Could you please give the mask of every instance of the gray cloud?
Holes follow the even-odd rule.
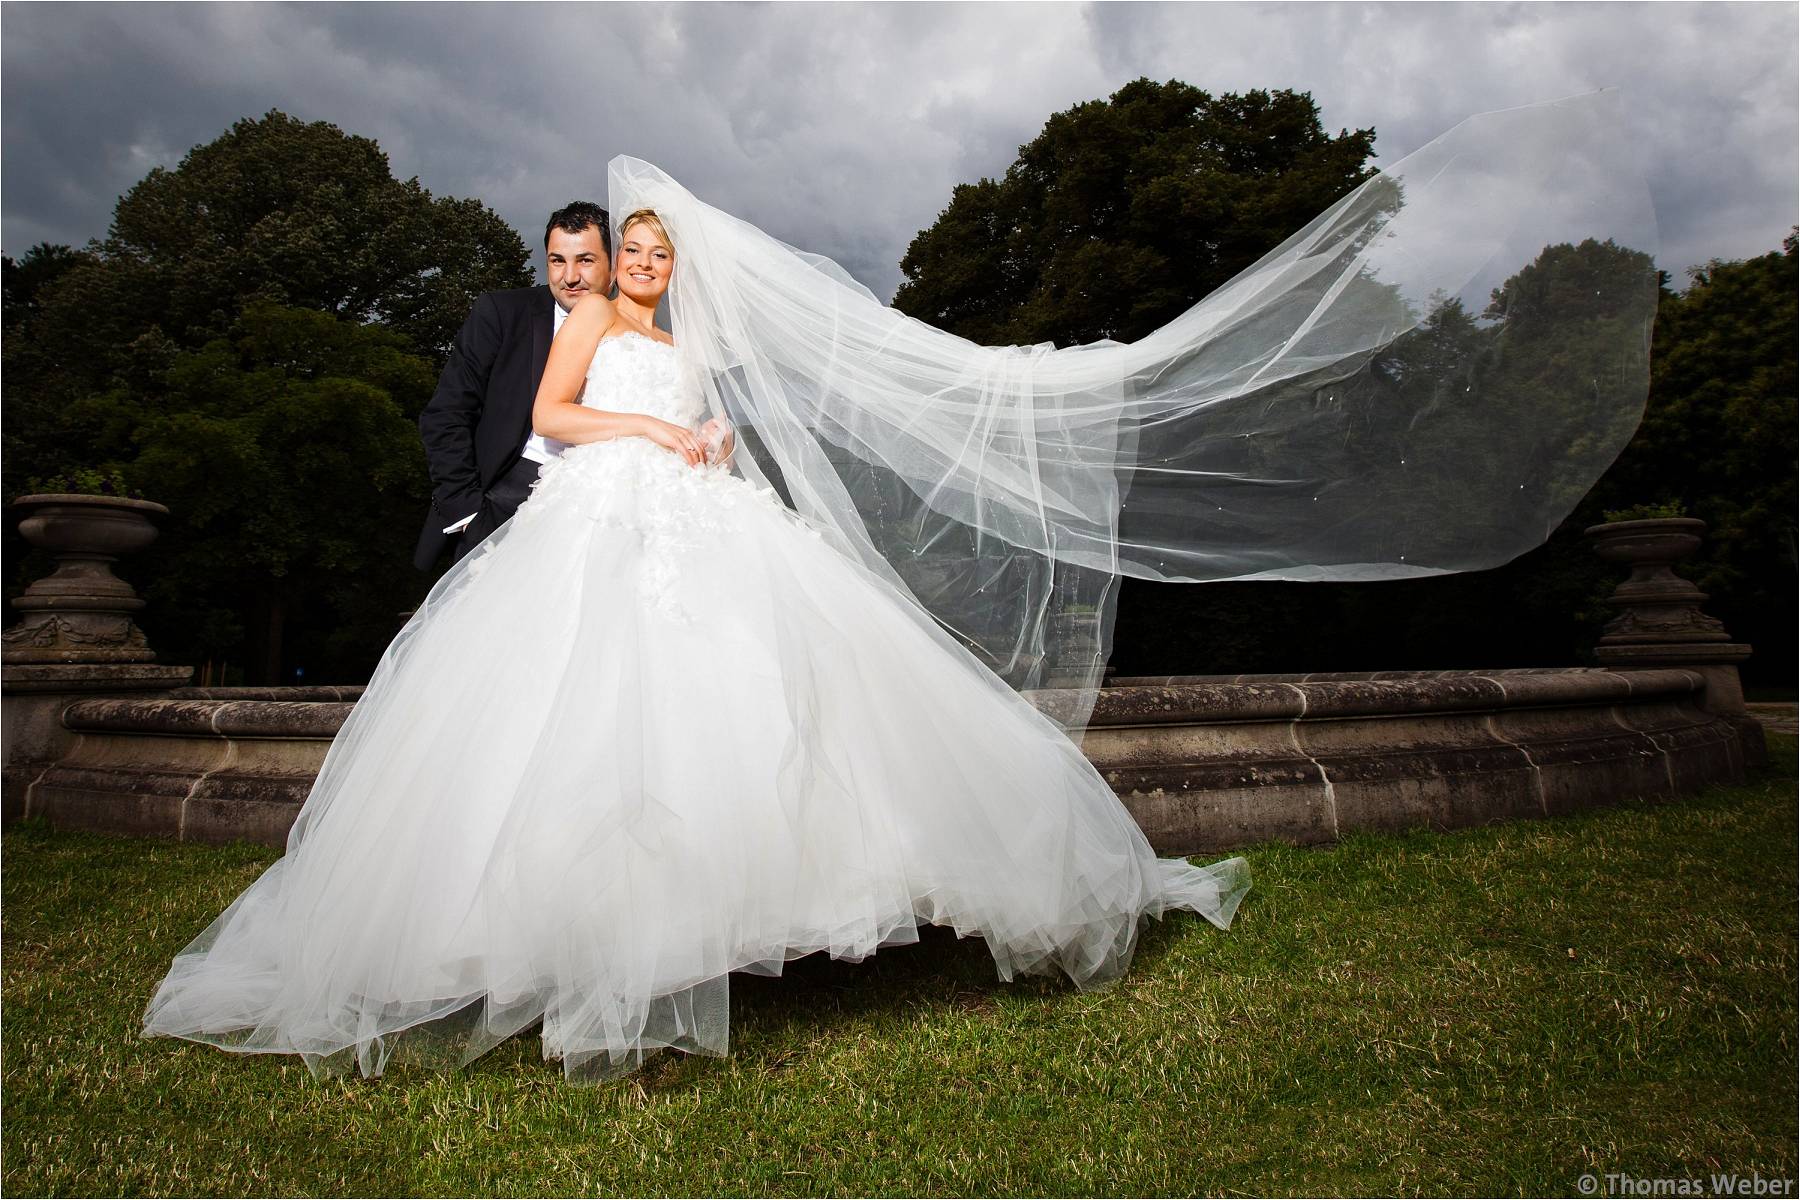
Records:
[[[1283,86],[1313,92],[1330,127],[1375,127],[1387,162],[1470,114],[1607,86],[1624,87],[1663,229],[1663,263],[1670,268],[1771,250],[1796,219],[1798,18],[1792,4],[1725,5],[713,5],[6,5],[0,13],[0,92],[5,140],[0,235],[12,255],[41,240],[79,244],[104,233],[115,198],[155,165],[170,165],[237,119],[275,108],[378,139],[400,177],[417,175],[434,193],[481,198],[535,243],[546,211],[578,195],[604,199],[604,162],[622,152],[657,162],[703,197],[798,245],[831,255],[882,296],[899,283],[898,260],[914,233],[932,221],[956,183],[1003,171],[1051,112],[1107,94],[1134,77],[1179,78],[1214,91]]]

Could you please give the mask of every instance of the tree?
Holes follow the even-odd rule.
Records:
[[[312,678],[359,678],[396,627],[396,614],[417,584],[408,557],[428,489],[414,423],[434,384],[435,368],[396,334],[322,313],[263,302],[248,306],[228,336],[174,356],[164,376],[164,388],[148,402],[125,387],[77,402],[70,415],[94,432],[95,449],[140,491],[168,504],[176,515],[140,566],[153,645],[182,661],[249,657],[255,676],[282,681],[284,661],[305,664]],[[308,656],[300,659],[284,643],[295,624]]]
[[[82,251],[39,246],[5,269],[5,492],[19,495],[32,480],[79,468],[120,468],[146,494],[175,509],[161,545],[133,568],[151,601],[143,622],[162,652],[176,658],[210,652],[242,661],[252,640],[267,678],[280,676],[281,647],[319,643],[345,679],[366,675],[398,612],[416,601],[420,583],[404,565],[425,497],[416,431],[406,427],[428,394],[431,377],[478,291],[531,283],[527,249],[518,234],[478,201],[434,197],[415,180],[398,181],[376,142],[271,110],[194,149],[174,169],[155,169],[119,200],[108,236]],[[6,530],[15,593],[40,566]],[[382,554],[402,567],[385,571]]]
[[[7,496],[18,495],[23,479],[60,472],[63,432],[56,398],[37,383],[57,373],[57,349],[37,342],[32,326],[42,311],[44,299],[71,270],[94,263],[94,256],[63,245],[37,244],[16,261],[9,257],[0,260],[0,274],[4,280],[4,327],[5,421],[0,426],[0,458],[8,475]]]
[[[0,259],[0,276],[4,282],[4,327],[9,333],[23,325],[24,321],[38,311],[40,294],[73,267],[93,262],[92,256],[63,245],[40,243],[32,247],[16,262],[9,256]]]
[[[103,253],[104,268],[137,277],[159,297],[155,317],[166,335],[188,348],[222,335],[249,299],[261,299],[381,325],[405,337],[418,352],[441,357],[478,291],[531,283],[527,249],[515,232],[478,201],[432,197],[415,178],[398,182],[378,144],[323,122],[307,123],[273,110],[258,120],[240,120],[221,138],[192,150],[175,170],[155,169],[120,200]]]
[[[1594,506],[1614,510],[1641,503],[1674,502],[1708,523],[1706,540],[1697,558],[1679,568],[1713,597],[1705,608],[1722,620],[1735,638],[1752,643],[1757,652],[1744,669],[1747,678],[1787,684],[1794,679],[1796,586],[1796,397],[1799,392],[1800,262],[1795,232],[1789,232],[1781,250],[1740,262],[1713,261],[1690,272],[1690,286],[1683,294],[1665,293],[1655,326],[1651,389],[1643,423],[1615,467],[1595,490]]]
[[[156,168],[119,200],[108,237],[77,256],[59,247],[35,248],[19,266],[47,279],[32,288],[29,303],[9,304],[5,361],[10,407],[23,391],[32,409],[54,413],[79,397],[123,385],[143,394],[177,351],[196,349],[227,333],[249,302],[268,301],[382,326],[403,337],[412,352],[440,361],[477,292],[531,283],[527,251],[518,234],[477,201],[433,197],[414,180],[396,181],[378,144],[323,122],[306,123],[274,110],[259,119],[240,120],[218,139],[193,149],[175,169]],[[68,464],[21,459],[8,444],[7,491],[13,495],[22,476],[52,473]],[[63,454],[82,455],[81,430],[59,428],[52,439]]]
[[[1369,585],[1231,584],[1201,590],[1124,580],[1113,663],[1125,674],[1551,665],[1586,660],[1612,610],[1604,602],[1621,575],[1594,555],[1582,531],[1614,509],[1670,501],[1709,523],[1700,555],[1679,568],[1712,596],[1705,608],[1757,651],[1743,669],[1749,683],[1792,685],[1795,658],[1796,346],[1800,333],[1795,236],[1789,235],[1782,251],[1739,263],[1714,262],[1695,272],[1686,294],[1663,290],[1651,345],[1651,386],[1643,421],[1619,458],[1542,546],[1495,570]],[[1500,354],[1478,379],[1502,406],[1527,390],[1562,393],[1570,425],[1538,438],[1539,452],[1548,454],[1595,424],[1578,401],[1609,366],[1588,347],[1619,344],[1604,328],[1610,322],[1643,320],[1631,305],[1590,303],[1596,289],[1622,299],[1642,291],[1647,263],[1630,249],[1589,242],[1551,248],[1497,291],[1487,316],[1506,312],[1505,337],[1533,342],[1529,354]],[[1402,347],[1428,363],[1443,326],[1433,320]],[[1508,374],[1522,360],[1540,365],[1533,376]],[[1589,313],[1587,333],[1569,316]],[[1505,463],[1477,474],[1514,470]]]
[[[1372,173],[1374,129],[1325,133],[1310,95],[1283,90],[1214,95],[1184,83],[1139,79],[1102,101],[1086,102],[1052,117],[1001,179],[956,186],[948,208],[911,243],[900,265],[907,278],[893,300],[899,310],[984,344],[1081,343],[1106,337],[1129,342],[1159,327],[1246,267]]]
[[[1580,661],[1597,639],[1617,573],[1594,557],[1581,532],[1610,509],[1674,499],[1709,522],[1709,543],[1692,571],[1733,633],[1758,645],[1746,677],[1791,682],[1794,658],[1795,246],[1791,236],[1783,253],[1702,268],[1685,296],[1665,292],[1652,343],[1652,391],[1643,425],[1615,465],[1542,546],[1495,570],[1374,585],[1240,583],[1202,587],[1122,580],[1112,665],[1125,675],[1535,665]],[[1002,177],[957,186],[941,216],[908,247],[896,308],[984,344],[1132,340],[1162,325],[1275,246],[1367,176],[1373,129],[1324,134],[1309,96],[1277,91],[1214,96],[1185,84],[1136,81],[1112,96],[1055,114]],[[1473,467],[1458,498],[1464,527],[1496,487],[1541,476],[1548,487],[1568,485],[1531,465],[1595,435],[1607,388],[1643,365],[1607,357],[1624,326],[1643,326],[1652,282],[1649,262],[1635,248],[1592,242],[1550,247],[1506,283],[1479,315],[1444,297],[1370,371],[1364,384],[1408,413],[1437,406],[1435,420],[1459,420],[1452,407],[1475,395],[1532,416],[1539,436]],[[1614,298],[1595,307],[1595,290]]]

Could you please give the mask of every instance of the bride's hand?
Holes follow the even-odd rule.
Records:
[[[735,433],[727,423],[717,418],[711,418],[699,427],[698,435],[711,465],[729,465],[735,448]]]
[[[705,460],[704,448],[699,436],[684,427],[645,415],[640,435],[684,458],[689,466],[700,466]]]

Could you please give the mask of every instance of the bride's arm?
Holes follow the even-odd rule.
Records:
[[[534,433],[573,445],[639,435],[680,455],[691,465],[698,465],[705,456],[693,432],[646,414],[612,412],[581,406],[579,400],[589,367],[601,337],[616,318],[611,299],[592,294],[575,303],[555,336],[533,406],[532,423]]]
[[[590,295],[578,301],[569,312],[554,338],[532,409],[533,433],[577,445],[640,433],[638,415],[583,408],[578,403],[589,366],[602,334],[614,321],[614,307],[609,297]]]

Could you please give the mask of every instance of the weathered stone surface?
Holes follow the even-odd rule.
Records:
[[[91,700],[70,704],[63,712],[63,723],[73,731],[111,731],[166,736],[203,737],[283,737],[332,739],[354,705],[348,703],[253,700],[192,700],[160,698]]]
[[[153,735],[102,729],[84,731],[69,756],[46,771],[28,794],[28,815],[43,815],[59,826],[157,834],[191,840],[221,842],[243,838],[280,846],[310,790],[330,738],[233,738],[206,732],[195,736]],[[109,813],[118,814],[118,825],[109,825]]]
[[[309,685],[281,687],[182,687],[169,693],[169,698],[207,700],[256,700],[298,702],[322,701],[351,703],[358,699],[366,690],[363,685]]]
[[[1399,831],[1419,827],[1443,830],[1543,814],[1534,777],[1522,755],[1502,748],[1344,759],[1330,765],[1332,801],[1339,830]]]
[[[1451,669],[1207,675],[1187,675],[1109,678],[1107,688],[1134,686],[1175,686],[1191,684],[1287,683],[1452,678],[1477,676],[1487,678],[1579,672],[1586,668],[1513,668],[1489,670]]]
[[[355,705],[339,702],[231,701],[220,708],[213,727],[222,736],[266,738],[334,738]]]
[[[97,831],[182,837],[182,807],[197,775],[195,755],[178,751],[169,762],[157,762],[133,753],[134,747],[78,745],[69,760],[51,767],[29,792],[26,802],[27,815],[48,817],[55,826]],[[214,746],[215,755],[223,748]]]
[[[1703,724],[1667,727],[1646,732],[1666,764],[1670,783],[1662,795],[1678,795],[1697,790],[1716,780],[1742,780],[1745,761],[1736,731],[1728,721],[1714,719]]]
[[[1399,712],[1448,712],[1491,708],[1505,701],[1503,691],[1495,681],[1481,676],[1451,678],[1314,682],[1293,685],[1305,695],[1304,716],[1312,720],[1378,715]]]
[[[1337,839],[1328,795],[1319,781],[1297,784],[1274,781],[1262,786],[1254,782],[1238,787],[1212,787],[1220,780],[1204,768],[1196,768],[1182,776],[1179,787],[1144,790],[1119,790],[1122,801],[1159,854],[1178,855],[1217,852],[1261,841],[1280,841],[1298,845],[1325,843]]]
[[[160,693],[191,678],[190,668],[146,664],[7,664],[0,673],[4,695],[0,705],[6,761],[0,784],[0,820],[9,822],[25,815],[27,793],[48,768],[72,748],[76,736],[62,724],[62,711],[75,699],[98,696],[138,697]]]
[[[1705,677],[1690,670],[1547,670],[1392,672],[1374,676],[1145,684],[1103,690],[1081,746],[1161,853],[1203,853],[1260,841],[1327,842],[1356,829],[1452,828],[1524,816],[1553,815],[1633,797],[1668,795],[1742,776],[1745,758],[1734,720],[1704,708]],[[65,824],[213,841],[245,838],[281,845],[350,706],[321,687],[302,702],[285,689],[185,689],[181,698],[83,700],[61,714],[76,746],[28,786],[26,810]],[[1068,701],[1065,693],[1031,697],[1044,708]]]
[[[1304,702],[1302,695],[1287,684],[1225,685],[1204,684],[1177,686],[1108,687],[1101,690],[1096,699],[1089,727],[1211,721],[1293,719],[1303,714]]]
[[[1569,707],[1622,701],[1655,688],[1679,694],[1693,693],[1702,686],[1699,680],[1683,673],[1634,682],[1621,675],[1605,671],[1591,671],[1494,677],[1494,682],[1500,690],[1505,708],[1509,710],[1537,706]]]
[[[208,702],[161,699],[110,698],[77,701],[63,708],[62,719],[66,727],[76,732],[96,732],[113,730],[177,737],[218,737],[213,724],[220,706]]]
[[[1753,722],[1745,708],[1738,668],[1752,653],[1749,645],[1732,642],[1722,623],[1699,610],[1707,596],[1691,582],[1673,573],[1672,564],[1698,550],[1706,524],[1693,518],[1661,518],[1594,525],[1586,530],[1596,552],[1605,560],[1630,566],[1631,574],[1607,601],[1622,611],[1607,627],[1594,653],[1603,665],[1630,676],[1680,667],[1697,672],[1704,679],[1702,706],[1735,727],[1740,761],[1757,767],[1767,762],[1766,744],[1760,725]]]
[[[145,663],[125,664],[84,664],[8,664],[3,668],[4,690],[7,695],[42,693],[121,693],[150,690],[157,691],[176,688],[192,677],[192,668]]]
[[[268,800],[212,797],[197,797],[187,801],[182,839],[217,844],[245,841],[274,846],[284,846],[306,795],[303,790],[300,799],[291,803]]]
[[[1595,806],[1597,797],[1618,798],[1667,795],[1667,767],[1654,744],[1642,735],[1619,729],[1610,731],[1585,728],[1563,711],[1546,710],[1497,714],[1492,720],[1496,735],[1517,746],[1526,757],[1535,776],[1535,785],[1545,815],[1556,816]]]

